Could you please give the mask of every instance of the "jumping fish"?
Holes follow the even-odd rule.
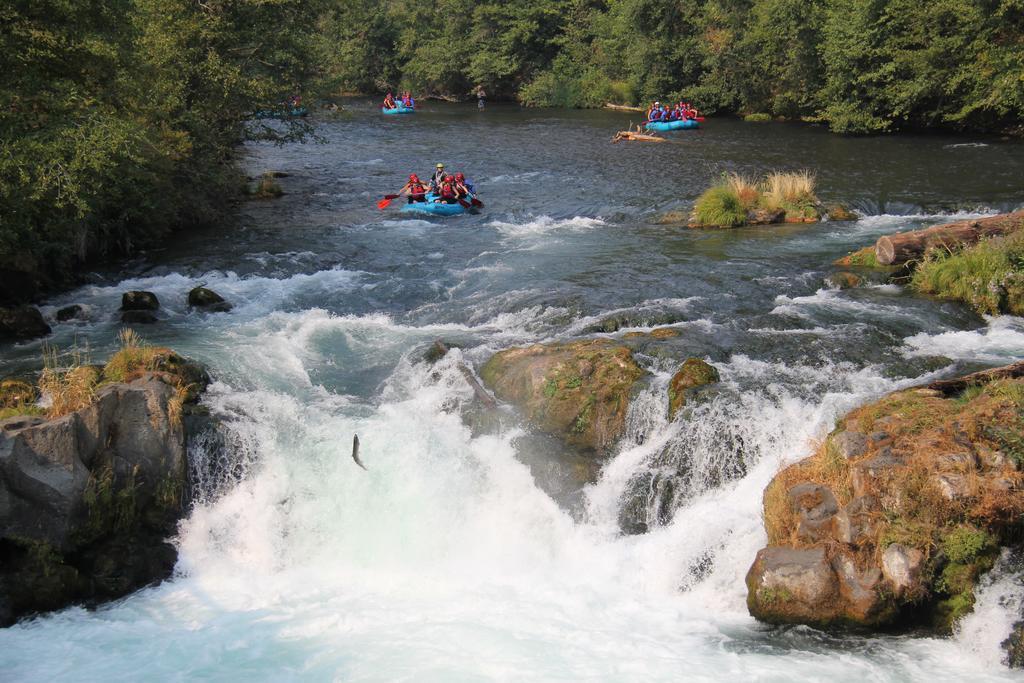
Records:
[[[357,433],[353,438],[352,457],[355,463],[363,469],[368,471],[368,469],[361,461],[359,457],[359,447],[360,445]]]

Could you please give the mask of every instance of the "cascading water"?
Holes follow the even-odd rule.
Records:
[[[72,301],[90,305],[91,317],[73,330],[58,327],[58,344],[84,338],[97,358],[110,350],[118,325],[110,313],[124,289],[149,289],[163,300],[162,322],[144,335],[208,362],[216,380],[203,401],[226,425],[222,437],[196,439],[190,451],[193,509],[178,531],[179,561],[175,578],[90,613],[76,607],[0,631],[0,677],[13,680],[192,679],[452,681],[487,680],[809,680],[861,681],[1010,680],[997,648],[1024,594],[1012,571],[998,574],[980,591],[978,611],[949,639],[824,634],[807,628],[768,628],[746,614],[744,575],[764,540],[761,493],[778,469],[807,455],[843,413],[888,391],[935,377],[951,364],[1021,356],[1024,348],[1019,320],[979,320],[960,308],[912,298],[889,286],[842,292],[821,284],[830,258],[902,223],[895,217],[870,217],[855,223],[732,235],[682,235],[645,223],[632,203],[636,187],[607,186],[603,175],[586,176],[605,192],[598,205],[576,206],[570,198],[543,215],[488,200],[491,214],[449,223],[383,220],[359,207],[394,174],[381,161],[386,129],[359,132],[341,124],[327,130],[328,150],[258,150],[276,165],[299,169],[298,186],[334,172],[333,186],[251,212],[239,243],[167,252],[160,267],[54,298],[47,312]],[[477,367],[500,348],[586,334],[615,338],[668,325],[680,335],[636,352],[650,375],[630,406],[626,433],[595,476],[576,459],[559,468],[544,465],[568,456],[521,424],[507,407],[484,417],[457,364]],[[516,202],[539,201],[536,168],[557,164],[534,136],[496,114],[496,127],[522,155],[490,162],[487,178],[523,189]],[[700,393],[670,423],[665,388],[681,357],[705,357],[718,367],[723,382]],[[230,315],[188,311],[182,295],[199,280],[236,304]],[[437,131],[418,121],[420,166],[450,124],[438,114]],[[453,343],[449,355],[432,366],[422,356],[436,337]],[[39,349],[28,345],[11,351],[6,367],[27,367]],[[569,152],[614,162],[582,137]],[[541,117],[527,127],[553,127],[571,139],[573,128]],[[363,471],[349,457],[354,433],[361,439]],[[448,152],[483,165],[470,143]],[[464,140],[474,140],[476,123],[456,118]],[[277,230],[283,216],[299,227]]]

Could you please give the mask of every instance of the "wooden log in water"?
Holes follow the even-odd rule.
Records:
[[[610,103],[605,103],[604,108],[621,111],[642,112],[646,111],[644,108],[631,106],[621,105]]]
[[[970,374],[959,378],[935,381],[927,385],[928,389],[940,392],[946,396],[955,395],[972,386],[980,386],[996,380],[1017,378],[1024,377],[1024,360],[1013,364]]]
[[[663,137],[629,131],[619,131],[612,139],[613,144],[623,140],[630,141],[663,142],[667,142],[667,139]]]
[[[1024,211],[1018,211],[1013,213],[934,226],[924,229],[884,236],[878,239],[875,248],[876,260],[883,265],[899,265],[921,257],[929,250],[935,248],[945,248],[952,249],[973,244],[986,237],[1008,234],[1024,227]]]

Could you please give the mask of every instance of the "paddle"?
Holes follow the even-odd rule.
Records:
[[[390,194],[384,196],[384,198],[377,203],[378,209],[382,210],[389,206],[392,201],[401,196],[397,194]]]
[[[481,208],[484,206],[482,202],[474,197],[473,198],[472,196],[471,201],[473,207]]]

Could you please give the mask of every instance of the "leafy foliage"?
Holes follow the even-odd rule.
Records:
[[[919,292],[966,302],[982,314],[1010,313],[1016,315],[1024,315],[1024,229],[1005,236],[992,238],[958,251],[933,250],[915,270],[911,285]]]
[[[1024,112],[1024,7],[1019,0],[732,0],[699,0],[683,3],[672,0],[513,0],[505,4],[454,0],[369,2],[333,0],[333,71],[348,89],[365,90],[402,86],[437,95],[460,97],[481,83],[493,94],[539,106],[600,106],[609,101],[625,104],[685,96],[702,109],[821,120],[838,132],[871,133],[926,127],[984,130],[1018,126]]]
[[[222,199],[239,185],[231,162],[238,144],[247,139],[283,140],[301,137],[308,132],[301,122],[248,124],[253,110],[273,108],[290,94],[311,87],[317,78],[316,39],[309,31],[325,8],[319,0],[93,0],[12,0],[0,7],[0,101],[0,276],[0,299],[21,299],[66,278],[72,266],[87,259],[127,252],[155,241],[178,226],[211,222],[226,208]]]

